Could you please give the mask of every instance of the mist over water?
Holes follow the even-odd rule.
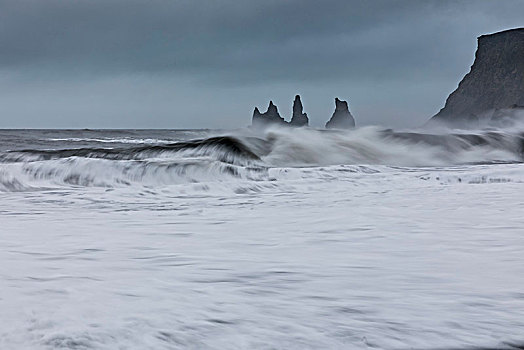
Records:
[[[523,190],[524,183],[523,160],[524,128],[516,126],[468,131],[441,129],[394,131],[371,126],[347,131],[304,129],[233,130],[0,130],[0,209],[2,246],[0,250],[0,310],[0,344],[4,348],[69,348],[74,349],[273,348],[300,349],[339,348],[422,349],[487,347],[508,348],[522,343],[524,323]]]

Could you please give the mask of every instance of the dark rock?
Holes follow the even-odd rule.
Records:
[[[496,122],[524,108],[524,28],[518,28],[479,37],[475,59],[470,71],[462,80],[455,91],[447,98],[445,105],[430,121],[465,124],[470,123],[479,123],[483,121]]]
[[[291,120],[289,124],[293,126],[301,127],[302,126],[306,126],[309,124],[309,120],[306,113],[303,113],[303,106],[299,95],[296,95],[293,105],[293,112]]]
[[[330,120],[326,124],[326,128],[331,129],[347,129],[355,127],[355,121],[353,117],[349,111],[348,104],[346,101],[342,101],[337,98],[336,97],[335,102],[336,108]]]
[[[256,106],[253,114],[252,125],[255,127],[266,127],[270,125],[287,125],[287,123],[280,115],[276,106],[270,101],[267,111],[265,113],[261,113]]]

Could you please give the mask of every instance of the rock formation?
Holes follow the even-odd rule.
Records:
[[[496,122],[520,110],[524,111],[524,28],[518,28],[487,35],[480,36],[474,62],[469,73],[462,79],[457,88],[447,99],[445,105],[431,120],[440,122],[466,124],[470,122]]]
[[[267,111],[264,113],[260,113],[259,109],[256,106],[253,113],[252,125],[255,127],[266,127],[272,124],[283,125],[287,125],[287,123],[280,115],[276,106],[270,101]]]
[[[254,110],[252,121],[252,126],[255,128],[265,128],[272,125],[284,126],[301,127],[309,125],[309,119],[306,113],[303,112],[303,107],[300,96],[296,94],[293,106],[293,113],[290,122],[286,122],[280,115],[276,106],[270,101],[267,111],[262,114],[256,106]],[[355,128],[355,121],[349,110],[348,105],[346,101],[342,101],[337,98],[335,100],[336,109],[330,120],[326,124],[326,128],[339,129]]]
[[[293,112],[292,117],[289,123],[291,126],[295,126],[299,127],[304,126],[308,126],[309,122],[309,120],[306,113],[303,113],[303,106],[299,95],[296,95],[295,98],[293,105]]]
[[[336,97],[335,102],[336,109],[331,118],[326,124],[326,128],[331,129],[347,129],[355,127],[355,121],[353,117],[349,111],[348,104],[346,101],[342,101],[337,98]]]

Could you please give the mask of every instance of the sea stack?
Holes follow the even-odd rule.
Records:
[[[267,111],[264,113],[260,113],[259,109],[256,106],[253,113],[252,125],[255,127],[266,127],[272,124],[282,125],[286,125],[287,123],[280,115],[276,106],[270,101]]]
[[[486,122],[490,124],[501,122],[504,118],[513,118],[520,110],[524,115],[524,28],[517,28],[479,37],[475,59],[470,71],[459,84],[457,89],[448,96],[444,107],[436,115],[431,118],[431,122],[443,122],[463,125],[473,123]]]
[[[306,113],[303,113],[303,107],[300,96],[296,94],[295,99],[293,105],[293,112],[291,120],[289,124],[292,126],[300,127],[303,126],[308,126],[309,122],[309,120]]]
[[[346,101],[339,100],[338,98],[335,98],[335,110],[330,120],[326,124],[326,128],[331,129],[347,129],[355,127],[355,121],[353,117],[349,111],[348,104]]]

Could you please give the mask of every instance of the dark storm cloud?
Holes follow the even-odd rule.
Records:
[[[381,13],[361,3],[335,2],[235,1],[202,1],[198,2],[162,1],[23,1],[18,0],[2,4],[0,51],[3,66],[8,65],[55,64],[63,68],[127,71],[174,71],[203,70],[214,71],[224,69],[242,72],[260,69],[264,72],[268,68],[278,69],[300,57],[301,64],[322,63],[323,57],[342,53],[335,40],[346,33],[364,29],[372,21],[380,20],[384,13],[394,14],[391,6],[379,7]],[[331,52],[320,52],[331,47]]]
[[[151,79],[163,79],[160,85],[177,91],[195,89],[195,93],[212,100],[216,89],[221,87],[233,89],[245,86],[257,87],[263,91],[284,91],[288,85],[312,92],[315,85],[348,86],[349,91],[357,85],[363,88],[386,84],[384,91],[375,90],[377,102],[395,100],[395,92],[404,89],[408,94],[413,84],[423,84],[433,81],[438,89],[455,84],[470,64],[478,35],[520,25],[524,2],[520,0],[493,1],[349,0],[245,0],[239,1],[185,0],[14,0],[10,1],[0,0],[0,91],[10,90],[14,95],[12,86],[27,84],[36,89],[35,80],[48,82],[48,88],[69,91],[72,83],[76,87],[101,79],[133,77],[135,84],[143,84],[154,90],[156,85]],[[448,88],[440,95],[450,93]],[[378,106],[377,112],[386,108]],[[146,78],[136,80],[137,75]],[[295,91],[285,93],[291,96]]]
[[[0,67],[22,68],[35,65],[70,73],[98,73],[102,74],[128,72],[175,72],[207,74],[217,78],[232,79],[266,78],[299,79],[333,78],[349,74],[360,78],[361,73],[367,76],[402,75],[403,70],[434,60],[436,55],[449,56],[450,51],[438,31],[444,31],[447,24],[445,16],[456,16],[461,12],[474,12],[483,7],[493,13],[499,8],[494,2],[404,1],[349,1],[345,0],[301,1],[193,1],[155,0],[151,1],[121,0],[18,0],[2,2],[0,14]],[[431,22],[436,15],[444,17],[439,21]]]

